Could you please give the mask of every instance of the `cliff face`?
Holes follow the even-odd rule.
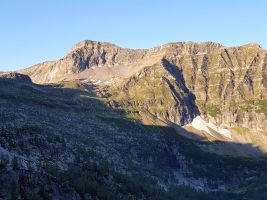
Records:
[[[31,78],[30,80],[29,76],[13,72],[8,72],[4,73],[0,73],[0,77],[2,80],[13,81],[17,81],[27,83],[32,83]]]
[[[193,94],[195,94],[198,107],[203,115],[218,124],[221,124],[229,127],[242,126],[253,128],[255,130],[260,130],[266,128],[266,122],[265,118],[266,110],[266,80],[267,52],[254,43],[239,47],[227,48],[221,48],[210,53],[204,54],[189,55],[178,58],[172,55],[168,56],[168,60],[182,70],[185,81],[187,86]]]
[[[71,51],[63,58],[57,61],[41,63],[20,72],[29,75],[34,82],[41,83],[49,83],[74,80],[79,80],[89,84],[93,84],[109,93],[110,104],[133,111],[144,111],[155,117],[182,125],[191,122],[194,117],[200,114],[208,121],[230,128],[249,128],[254,131],[263,132],[267,124],[265,117],[267,110],[266,90],[267,82],[266,76],[267,58],[267,51],[261,48],[257,44],[251,43],[243,46],[226,48],[219,44],[211,42],[201,43],[186,42],[172,43],[150,49],[141,50],[125,49],[109,43],[83,41],[73,47]]]
[[[134,113],[138,113],[140,116],[144,111],[146,115],[151,117],[149,118],[156,118],[164,121],[168,121],[182,125],[190,122],[200,113],[195,103],[195,97],[186,86],[182,73],[177,67],[169,63],[167,60],[163,59],[162,61],[151,66],[147,66],[132,76],[121,83],[109,87],[108,90],[111,95],[108,99],[112,105]]]

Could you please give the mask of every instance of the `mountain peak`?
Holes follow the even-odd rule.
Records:
[[[71,52],[78,50],[76,49],[89,48],[93,48],[102,46],[109,47],[122,48],[116,45],[111,43],[98,41],[88,40],[84,40],[76,44],[72,47]]]
[[[258,48],[262,48],[261,47],[258,43],[255,42],[251,42],[244,45],[244,47]]]

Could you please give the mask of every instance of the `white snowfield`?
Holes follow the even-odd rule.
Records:
[[[222,128],[221,128],[210,122],[208,122],[208,123],[199,116],[196,116],[191,123],[184,126],[190,126],[197,130],[204,131],[214,137],[216,137],[211,133],[211,129],[212,130],[220,134],[225,137],[232,139],[231,133],[228,129]]]
[[[95,82],[92,84],[97,85],[101,83],[101,80],[99,80]]]

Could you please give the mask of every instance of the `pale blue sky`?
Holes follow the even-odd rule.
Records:
[[[267,48],[267,0],[261,0],[143,0],[24,0],[1,0],[0,5],[0,70],[13,70],[27,67],[34,64],[48,60],[53,60],[62,57],[76,43],[82,40],[87,39],[111,42],[123,47],[134,48],[147,48],[170,42],[179,41],[194,41],[198,42],[207,41],[215,41],[227,46],[241,45],[250,42],[258,42],[262,47]]]

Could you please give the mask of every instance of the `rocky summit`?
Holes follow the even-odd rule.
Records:
[[[126,49],[110,43],[86,40],[76,44],[61,60],[49,61],[15,72],[4,72],[0,74],[0,199],[69,199],[86,200],[119,199],[132,200],[136,199],[183,200],[190,199],[225,200],[266,199],[267,170],[267,51],[261,48],[258,44],[252,43],[237,47],[228,47],[212,42],[199,43],[189,42],[172,43],[149,49]]]

